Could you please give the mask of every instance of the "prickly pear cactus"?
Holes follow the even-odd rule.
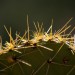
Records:
[[[5,29],[10,39],[8,42],[7,40],[3,46],[2,44],[2,40],[0,36],[0,75],[75,75],[75,54],[74,56],[75,50],[75,36],[73,36],[72,38],[71,33],[74,31],[75,27],[68,33],[65,32],[69,29],[70,29],[71,25],[68,25],[72,18],[67,22],[64,26],[54,33],[53,32],[52,27],[53,23],[53,19],[51,25],[47,31],[44,31],[44,30],[43,26],[38,23],[34,23],[35,28],[36,29],[32,31],[32,34],[28,33],[31,31],[29,27],[28,19],[28,15],[27,18],[27,29],[23,36],[19,36],[21,35],[17,33],[15,34],[16,36],[14,40],[11,33],[11,27],[10,30],[4,26]]]

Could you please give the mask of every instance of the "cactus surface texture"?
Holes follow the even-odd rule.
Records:
[[[12,29],[11,27],[10,29],[5,26],[4,27],[10,39],[10,40],[5,42],[5,44],[2,44],[2,39],[0,35],[0,75],[75,75],[75,35],[71,35],[72,33],[73,31],[74,33],[75,28],[74,26],[72,30],[71,28],[71,24],[70,26],[69,23],[72,19],[72,18],[64,25],[63,26],[63,27],[56,31],[53,31],[52,28],[53,23],[53,19],[52,22],[48,30],[46,31],[44,30],[43,25],[42,23],[40,26],[39,22],[35,23],[34,24],[35,30],[31,31],[29,25],[28,19],[28,15],[27,17],[27,29],[25,31],[24,35],[22,36],[18,33],[15,34],[16,36],[14,40],[12,36],[12,32],[11,28]],[[68,28],[70,30],[68,34],[67,32]],[[30,33],[31,32],[31,35]]]

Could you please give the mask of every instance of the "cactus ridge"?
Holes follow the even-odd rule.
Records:
[[[71,36],[71,33],[74,31],[75,27],[72,28],[74,29],[70,29],[72,30],[67,34],[65,34],[67,30],[71,28],[71,26],[72,25],[68,25],[69,23],[72,19],[72,17],[64,26],[54,33],[53,32],[52,28],[53,26],[53,19],[51,25],[47,31],[44,31],[43,24],[42,22],[41,26],[38,21],[37,24],[34,22],[35,31],[31,31],[33,32],[31,39],[30,36],[31,36],[30,33],[30,29],[28,19],[28,15],[27,18],[27,29],[24,34],[25,35],[21,36],[17,33],[16,32],[16,37],[17,38],[13,39],[11,30],[11,26],[9,32],[6,26],[4,26],[4,27],[10,39],[10,41],[6,41],[4,45],[2,45],[2,39],[0,35],[0,63],[1,66],[0,71],[2,75],[7,75],[6,72],[7,74],[10,70],[10,74],[9,75],[12,73],[14,68],[15,68],[15,67],[17,63],[21,71],[19,75],[42,75],[40,74],[45,75],[51,75],[49,74],[56,75],[54,74],[52,69],[50,69],[50,66],[53,67],[55,66],[56,69],[56,66],[65,67],[70,68],[67,71],[63,72],[63,75],[70,75],[73,71],[75,68],[75,64],[74,64],[70,62],[69,64],[69,59],[68,59],[65,57],[63,58],[63,56],[65,56],[63,55],[68,56],[68,52],[74,60],[75,48],[75,35],[73,36]],[[25,72],[24,69],[27,71],[29,71],[31,73]],[[62,61],[59,57],[64,59]],[[27,67],[27,70],[26,69],[25,67]],[[60,73],[57,74],[60,75]],[[15,73],[13,74],[16,75]],[[66,55],[65,53],[66,51]],[[13,71],[15,72],[17,71]],[[52,74],[51,72],[52,70]]]

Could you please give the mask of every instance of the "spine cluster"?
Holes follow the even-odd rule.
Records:
[[[53,49],[49,48],[44,46],[45,43],[46,45],[46,42],[51,41],[57,43],[63,43],[67,45],[71,50],[72,54],[74,54],[75,52],[75,34],[72,38],[71,33],[74,31],[75,27],[72,29],[71,30],[67,35],[66,32],[69,28],[70,30],[71,25],[68,25],[69,23],[72,19],[72,18],[61,28],[55,32],[53,33],[52,27],[53,23],[53,19],[51,25],[47,31],[44,31],[43,24],[41,26],[37,21],[37,25],[36,23],[34,23],[35,29],[36,30],[32,32],[32,34],[31,36],[30,33],[29,34],[30,30],[28,20],[28,15],[27,18],[27,29],[23,36],[21,36],[17,33],[16,32],[16,37],[14,40],[12,36],[11,27],[9,32],[7,28],[6,27],[5,25],[4,27],[5,29],[8,34],[9,38],[10,36],[10,41],[8,42],[7,40],[3,46],[2,45],[2,40],[0,36],[0,48],[1,46],[0,51],[0,55],[3,54],[4,54],[10,51],[10,50],[15,51],[19,53],[21,53],[21,51],[19,51],[23,48],[26,48],[39,47],[45,48],[46,50],[53,51]],[[30,35],[31,37],[30,39]]]

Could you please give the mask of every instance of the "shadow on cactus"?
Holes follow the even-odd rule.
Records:
[[[24,34],[23,36],[19,36],[21,35],[17,33],[15,34],[16,36],[14,40],[12,36],[11,27],[9,31],[6,27],[5,25],[4,27],[10,39],[10,42],[6,41],[4,45],[2,45],[2,39],[0,36],[0,75],[18,75],[16,74],[21,75],[75,75],[75,60],[74,62],[75,58],[75,54],[74,56],[75,50],[75,34],[72,38],[71,36],[71,33],[74,31],[75,27],[67,34],[66,33],[67,30],[70,29],[71,25],[68,25],[69,23],[72,19],[72,17],[64,26],[54,33],[53,32],[52,27],[53,23],[53,19],[51,25],[47,31],[44,31],[43,24],[40,25],[39,22],[35,23],[34,22],[35,31],[32,31],[32,34],[30,34],[29,22],[28,21],[28,15],[27,18],[27,29]]]

